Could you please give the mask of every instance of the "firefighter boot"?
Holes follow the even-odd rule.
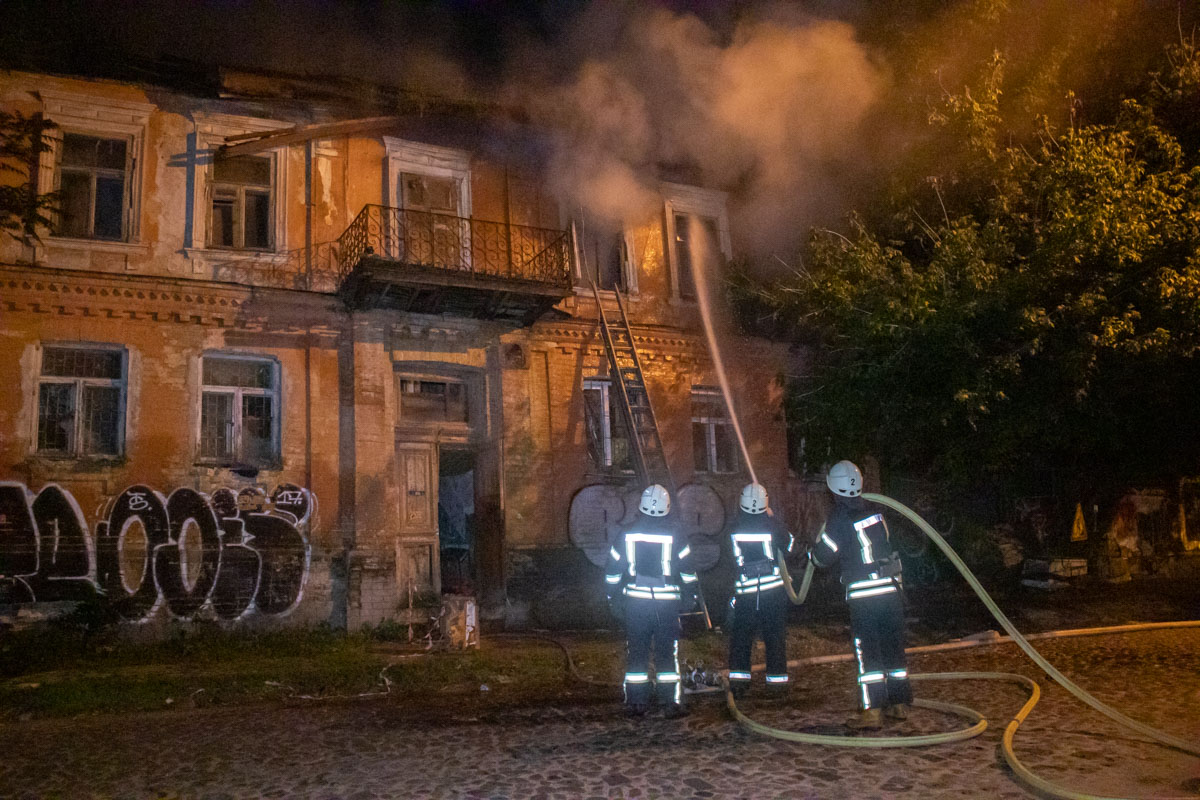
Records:
[[[864,709],[847,719],[845,723],[846,727],[855,730],[878,730],[883,727],[882,712],[880,708]]]
[[[910,709],[910,705],[906,703],[897,703],[888,706],[884,711],[884,715],[889,719],[894,720],[906,720]]]
[[[634,718],[644,717],[648,711],[648,705],[644,703],[634,703],[626,705],[625,712],[627,716]]]

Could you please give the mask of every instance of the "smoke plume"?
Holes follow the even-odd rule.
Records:
[[[539,80],[514,87],[521,101],[559,132],[559,145],[553,153],[550,175],[557,194],[607,220],[637,220],[655,206],[658,177],[678,175],[686,182],[734,189],[733,226],[750,248],[763,252],[795,244],[813,222],[841,208],[838,201],[847,173],[856,167],[851,155],[865,146],[863,123],[885,87],[884,75],[846,23],[826,20],[747,19],[722,36],[697,17],[655,8],[631,14],[618,27],[622,34],[612,50],[586,58],[570,80],[547,92]]]

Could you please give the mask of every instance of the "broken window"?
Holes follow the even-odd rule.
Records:
[[[428,380],[416,378],[400,378],[399,383],[400,419],[404,422],[451,422],[464,423],[468,422],[466,389],[462,382],[447,380]]]
[[[631,447],[623,415],[618,407],[619,399],[613,396],[614,387],[608,379],[589,379],[584,382],[583,393],[585,408],[585,422],[588,438],[589,455],[594,468],[603,471],[610,470],[622,472],[633,472],[633,467]]]
[[[576,248],[578,286],[590,290],[593,283],[601,290],[627,290],[626,271],[626,245],[623,233],[610,227],[603,226],[590,219],[585,218],[573,224]]]
[[[72,456],[118,456],[122,453],[125,394],[124,351],[116,348],[72,347],[54,347],[44,348],[38,394],[37,453]]]
[[[229,158],[216,158],[213,164],[211,192],[211,208],[208,246],[218,248],[269,250],[273,247],[272,224],[272,158],[259,156],[241,156]]]
[[[706,264],[720,264],[723,259],[720,247],[717,223],[715,219],[694,216],[677,212],[674,216],[676,272],[678,296],[684,299],[696,299],[695,269],[702,267]],[[691,223],[694,218],[699,223],[698,232],[694,231]],[[702,239],[696,240],[697,235],[702,235]]]
[[[721,474],[736,472],[739,467],[737,438],[722,395],[719,390],[708,388],[694,388],[692,394],[692,417],[694,468],[696,472]]]
[[[201,460],[220,463],[266,467],[277,465],[280,459],[278,424],[279,395],[277,364],[270,359],[220,355],[205,355],[202,360],[202,382],[199,456]]]
[[[55,234],[62,237],[87,238],[121,241],[126,239],[126,215],[130,141],[122,138],[105,138],[64,132],[59,155],[59,169],[57,178],[58,210]]]

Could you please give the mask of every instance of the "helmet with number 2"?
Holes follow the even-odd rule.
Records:
[[[862,476],[858,467],[849,460],[842,460],[832,466],[829,470],[827,476],[827,485],[832,492],[838,495],[848,497],[855,497],[860,495],[862,490]]]

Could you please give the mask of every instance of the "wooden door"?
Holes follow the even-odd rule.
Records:
[[[430,591],[440,595],[440,567],[438,562],[437,479],[438,470],[436,445],[429,443],[406,443],[398,442],[396,446],[400,499],[398,513],[398,524],[396,576],[405,597],[410,586],[416,592]]]

